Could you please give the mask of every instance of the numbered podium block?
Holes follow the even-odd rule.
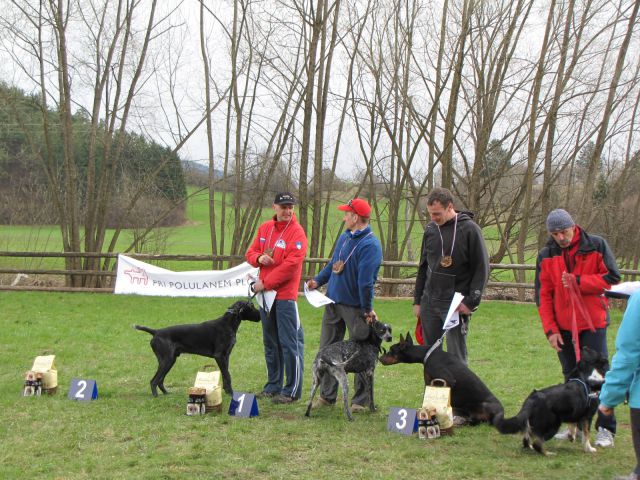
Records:
[[[248,418],[258,416],[259,414],[257,401],[254,394],[242,392],[234,392],[230,402],[228,414],[234,416]]]
[[[98,392],[97,385],[95,380],[73,378],[68,392],[68,398],[72,400],[83,401],[90,401],[98,398]]]
[[[405,435],[411,435],[418,430],[418,426],[417,411],[414,409],[399,407],[391,407],[389,413],[388,418],[387,429],[390,431],[399,433]]]

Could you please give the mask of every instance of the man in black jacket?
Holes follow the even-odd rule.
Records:
[[[436,187],[427,195],[427,209],[432,220],[426,227],[423,237],[420,261],[416,281],[414,299],[414,313],[421,321],[425,345],[432,345],[443,335],[443,325],[455,292],[460,293],[465,296],[457,310],[460,320],[459,325],[447,331],[446,339],[448,352],[467,362],[466,338],[471,314],[478,306],[489,276],[489,258],[480,227],[472,219],[472,213],[454,211],[452,193],[447,189]]]

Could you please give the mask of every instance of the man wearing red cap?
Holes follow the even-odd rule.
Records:
[[[367,320],[375,315],[373,308],[374,287],[382,258],[382,249],[369,224],[371,207],[364,199],[354,198],[344,205],[337,208],[345,212],[343,218],[347,230],[337,240],[331,260],[324,269],[320,271],[316,277],[307,282],[309,288],[313,289],[328,283],[327,294],[335,303],[327,305],[323,314],[320,348],[344,339],[347,328],[350,340],[365,340],[370,332]],[[338,382],[326,375],[322,380],[320,397],[314,403],[314,407],[332,405],[336,402]],[[369,403],[368,393],[365,387],[365,382],[357,375],[355,381],[355,392],[351,405],[351,412],[362,412]]]
[[[253,267],[260,267],[259,278],[252,287],[255,292],[274,289],[277,293],[274,302],[269,311],[262,305],[260,309],[262,319],[263,337],[268,378],[260,397],[271,398],[275,404],[287,404],[299,399],[302,392],[304,337],[297,307],[298,290],[302,272],[302,265],[306,254],[307,240],[304,230],[297,222],[294,212],[295,199],[291,193],[283,192],[276,195],[273,205],[275,215],[259,227],[257,236],[245,255],[247,260]]]

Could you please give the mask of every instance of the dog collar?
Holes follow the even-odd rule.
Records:
[[[589,386],[582,380],[578,378],[572,378],[567,381],[571,382],[572,381],[580,383],[583,387],[587,398],[588,400],[591,396],[590,395],[590,392],[591,394]]]

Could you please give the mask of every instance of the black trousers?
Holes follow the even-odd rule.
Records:
[[[640,409],[636,408],[630,408],[630,416],[631,424],[632,438],[637,464],[633,472],[640,476]]]
[[[420,317],[426,346],[431,346],[444,334],[443,327],[451,301],[440,301],[436,300],[428,301],[423,298],[420,305]],[[468,363],[468,354],[466,340],[468,332],[471,315],[464,315],[460,314],[460,324],[446,332],[446,340],[447,352],[456,356],[466,364]],[[442,345],[438,348],[442,349]]]

